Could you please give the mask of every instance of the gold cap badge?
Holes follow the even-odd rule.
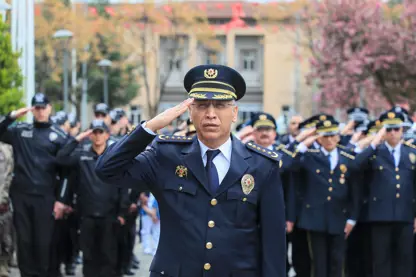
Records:
[[[387,116],[388,116],[389,119],[391,119],[395,118],[395,113],[391,112],[389,112]]]
[[[204,72],[204,77],[208,79],[214,79],[216,78],[218,74],[218,70],[217,69],[213,69],[211,68],[209,69],[205,69]]]
[[[324,115],[321,115],[319,119],[322,121],[326,120],[328,118]]]
[[[183,177],[187,177],[187,168],[185,166],[181,165],[177,166],[176,169],[175,174],[180,177],[182,178]]]
[[[262,120],[267,120],[267,116],[263,114],[259,116],[259,119]]]
[[[249,174],[245,174],[242,178],[241,180],[241,184],[242,188],[244,194],[247,195],[253,190],[255,184],[253,176]]]
[[[327,120],[328,121],[325,121],[323,125],[326,127],[329,127],[333,124],[331,122]]]

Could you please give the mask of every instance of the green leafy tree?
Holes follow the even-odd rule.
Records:
[[[17,53],[12,51],[11,38],[9,30],[9,25],[3,22],[1,15],[0,18],[0,114],[4,115],[11,111],[21,107],[23,107],[22,98],[23,94],[22,89],[23,77],[18,64],[19,53]]]

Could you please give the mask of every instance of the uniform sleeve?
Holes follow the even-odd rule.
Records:
[[[140,126],[131,133],[109,147],[98,160],[96,166],[96,173],[101,179],[109,183],[117,184],[123,186],[127,186],[140,191],[145,191],[149,187],[156,183],[156,176],[159,165],[157,161],[157,155],[155,147],[151,147],[146,150],[147,146],[152,142],[155,136],[147,132],[144,128]]]
[[[356,155],[355,159],[355,163],[353,165],[354,169],[356,170],[360,169],[363,170],[368,168],[370,164],[370,157],[376,153],[376,149],[371,146],[368,147],[360,153]]]
[[[79,158],[79,152],[74,151],[80,143],[78,141],[72,138],[71,138],[66,145],[59,150],[57,154],[56,159],[57,163],[61,166],[68,167],[74,167],[78,164]]]
[[[286,240],[285,217],[285,211],[282,184],[279,171],[277,165],[272,167],[272,168],[261,192],[260,199],[260,220],[262,259],[262,277],[286,277]]]
[[[12,144],[15,128],[10,128],[9,126],[16,120],[13,120],[8,114],[0,123],[0,141],[10,144]]]

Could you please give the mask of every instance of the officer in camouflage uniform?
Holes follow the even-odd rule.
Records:
[[[14,165],[13,155],[13,151],[11,146],[7,144],[0,142],[0,277],[5,277],[9,276],[8,267],[8,263],[13,252],[12,219],[12,215],[9,204],[9,189],[11,184]]]

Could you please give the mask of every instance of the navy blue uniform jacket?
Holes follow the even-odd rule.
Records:
[[[416,193],[416,166],[416,150],[414,145],[405,143],[401,147],[400,161],[397,168],[393,163],[393,159],[386,145],[384,143],[374,149],[370,146],[361,153],[357,155],[356,159],[357,167],[368,172],[367,180],[368,192],[368,209],[367,220],[371,222],[407,222],[412,223],[416,215],[415,205]]]
[[[285,210],[279,170],[279,159],[276,153],[252,144],[246,146],[232,136],[232,151],[230,168],[216,193],[210,192],[197,138],[159,135],[151,147],[146,147],[155,138],[140,127],[109,147],[105,153],[100,157],[96,167],[97,175],[109,182],[123,184],[134,184],[135,189],[144,190],[144,183],[155,196],[159,204],[161,220],[161,232],[159,246],[150,268],[150,276],[191,277],[286,277],[285,261],[286,257],[285,232]],[[242,190],[241,179],[246,174],[253,175],[255,184],[251,192],[246,195]]]
[[[307,230],[332,234],[343,234],[348,219],[357,220],[359,212],[359,194],[357,188],[357,183],[354,178],[357,174],[354,169],[352,161],[355,158],[350,154],[338,149],[339,159],[338,163],[334,170],[330,170],[330,164],[323,152],[317,149],[310,149],[309,151],[299,155],[294,166],[305,179],[304,187],[304,202],[300,212],[299,227]]]

